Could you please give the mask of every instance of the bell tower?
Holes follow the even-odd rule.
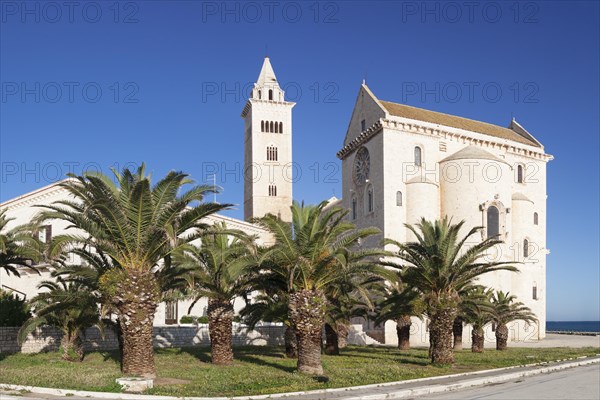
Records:
[[[254,86],[250,97],[246,103],[241,115],[244,120],[244,220],[263,216],[269,213],[280,217],[285,221],[291,221],[292,187],[292,109],[296,103],[285,101],[285,95],[278,82],[268,57],[265,57],[258,79]]]

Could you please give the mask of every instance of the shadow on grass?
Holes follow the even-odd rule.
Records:
[[[240,354],[237,356],[237,360],[257,365],[271,367],[288,373],[292,373],[296,371],[296,367],[287,366],[279,364],[275,362],[270,362],[252,355],[248,354]]]
[[[108,351],[99,351],[98,353],[103,357],[103,361],[105,362],[110,360],[120,365],[121,361],[121,356],[119,351],[117,350],[112,350]],[[88,352],[91,353],[93,352]],[[88,354],[87,352],[86,355]]]
[[[370,360],[380,359],[386,361],[394,360],[402,364],[411,364],[421,366],[427,366],[431,365],[427,350],[414,349],[407,351],[401,351],[394,348],[375,348],[369,347],[363,348],[353,347],[341,352],[341,356],[345,356],[355,358],[362,358]]]
[[[196,347],[182,347],[176,352],[181,353],[186,353],[194,357],[201,362],[210,364],[211,360],[210,347],[202,346]],[[170,349],[159,349],[168,351]],[[159,351],[155,350],[157,353]]]
[[[295,371],[295,367],[290,367],[282,365],[276,362],[270,362],[259,357],[268,357],[281,360],[285,359],[281,350],[276,347],[234,347],[234,360],[256,365],[265,366],[281,370],[290,373]],[[178,350],[178,353],[187,353],[201,362],[209,364],[211,363],[210,347],[201,346],[203,347],[183,347]],[[165,349],[158,349],[154,351],[158,354],[162,351],[168,352],[173,350]]]

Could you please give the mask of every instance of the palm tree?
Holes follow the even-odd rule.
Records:
[[[37,328],[46,325],[58,328],[62,332],[61,347],[63,352],[62,359],[69,361],[83,361],[84,353],[82,338],[87,328],[94,326],[102,328],[99,309],[97,303],[97,298],[82,285],[77,283],[67,283],[58,276],[57,281],[45,281],[38,285],[38,289],[44,289],[48,291],[41,293],[32,298],[30,303],[34,311],[34,315],[23,324],[18,334],[19,343],[23,342],[29,334]]]
[[[460,294],[459,294],[462,300],[459,306],[457,315],[453,323],[452,332],[453,330],[453,350],[462,350],[462,340],[464,324],[467,318],[465,314],[477,299],[486,301],[482,291],[486,288],[480,285],[465,286]]]
[[[406,285],[404,281],[402,270],[398,270],[393,272],[388,278],[387,285],[382,286],[381,300],[378,305],[378,315],[376,319],[376,323],[384,323],[388,320],[394,320],[396,323],[396,331],[398,339],[398,350],[410,350],[410,330],[412,323],[411,316],[421,316],[423,311],[423,305],[420,299],[420,293],[415,289]],[[385,241],[390,245],[393,241]]]
[[[326,341],[324,351],[327,355],[339,355],[339,349],[347,346],[347,341],[351,319],[355,317],[369,318],[369,312],[374,310],[374,303],[372,299],[372,292],[383,284],[382,276],[385,272],[380,266],[376,265],[369,259],[363,268],[359,265],[366,262],[360,253],[355,254],[349,253],[347,257],[339,258],[340,263],[338,267],[337,279],[326,286],[324,291],[327,302],[327,310],[325,320],[325,337]]]
[[[298,370],[303,373],[314,374],[322,374],[321,355],[321,334],[327,310],[326,288],[339,280],[342,268],[350,259],[354,274],[372,270],[374,264],[368,259],[381,254],[381,250],[357,250],[356,248],[361,240],[379,232],[376,228],[358,229],[345,219],[348,211],[337,207],[325,208],[326,202],[316,205],[305,206],[294,202],[291,208],[293,222],[289,224],[272,215],[268,215],[256,221],[273,235],[275,243],[260,259],[264,269],[269,268],[268,272],[281,277],[286,283],[288,294],[288,307],[289,317],[295,327],[298,346]]]
[[[457,351],[458,350],[462,350],[462,340],[464,324],[465,321],[463,316],[461,315],[459,309],[459,312],[453,323],[452,329],[453,337],[453,350]]]
[[[190,244],[182,248],[174,257],[174,262],[180,270],[181,278],[184,282],[183,291],[193,298],[188,314],[195,304],[202,298],[208,298],[208,308],[209,332],[211,344],[211,355],[213,364],[231,364],[233,360],[232,337],[232,326],[234,314],[233,302],[236,297],[245,295],[250,291],[245,276],[245,267],[248,263],[248,258],[253,239],[239,231],[227,230],[224,224],[217,224],[212,230],[201,237],[201,244],[197,245]]]
[[[480,353],[484,351],[484,327],[492,321],[492,310],[491,298],[493,294],[493,290],[484,288],[480,285],[471,289],[462,302],[460,306],[464,320],[468,323],[472,325],[472,352]]]
[[[208,226],[201,219],[230,206],[203,202],[204,196],[217,190],[211,186],[195,186],[181,194],[182,189],[193,183],[185,173],[171,171],[153,186],[143,164],[134,173],[125,168],[122,173],[113,170],[116,183],[103,174],[87,173],[82,176],[69,175],[71,179],[59,184],[70,193],[73,199],[57,201],[51,205],[41,206],[46,210],[40,215],[40,220],[59,219],[67,222],[76,231],[53,237],[50,255],[60,254],[64,248],[87,245],[106,256],[111,262],[99,277],[98,287],[104,299],[110,302],[116,311],[123,338],[122,371],[127,375],[155,377],[153,346],[153,319],[161,294],[161,277],[169,276],[171,268],[171,254],[179,248],[197,238]]]
[[[493,309],[492,314],[493,321],[497,324],[495,333],[496,339],[496,349],[501,351],[507,349],[508,335],[508,329],[507,324],[512,321],[519,320],[529,323],[533,323],[537,322],[537,318],[530,308],[526,306],[521,302],[516,302],[516,296],[498,290],[491,299]]]
[[[0,268],[4,269],[8,275],[12,274],[18,277],[20,277],[19,268],[27,268],[32,271],[39,273],[32,263],[40,260],[43,253],[40,241],[36,239],[33,230],[30,226],[19,226],[11,229],[7,229],[7,225],[14,219],[6,217],[6,210],[0,210]]]
[[[459,232],[465,222],[453,223],[445,218],[432,222],[423,219],[415,226],[405,225],[417,238],[416,242],[398,244],[399,250],[396,256],[408,264],[404,278],[407,284],[420,292],[425,305],[426,313],[430,319],[431,358],[433,363],[446,364],[454,362],[452,347],[452,325],[458,313],[458,307],[461,301],[460,293],[466,287],[472,284],[475,279],[484,274],[499,270],[518,271],[515,267],[509,266],[507,262],[485,262],[480,259],[487,250],[502,242],[498,239],[489,238],[466,249],[465,243],[483,228],[479,227],[472,228],[464,237],[459,238]]]
[[[259,322],[277,322],[281,323],[285,326],[284,339],[286,357],[291,358],[298,358],[296,334],[294,326],[289,316],[288,307],[289,299],[286,282],[282,277],[268,272],[269,267],[261,267],[263,272],[251,273],[249,279],[249,285],[260,293],[246,303],[245,307],[240,311],[243,321],[248,325],[249,329],[254,329]],[[266,261],[259,265],[265,265]]]

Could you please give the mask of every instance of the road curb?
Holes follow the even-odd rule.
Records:
[[[441,393],[496,383],[506,382],[514,379],[563,370],[576,367],[600,363],[600,355],[589,357],[580,357],[576,359],[570,359],[494,369],[416,379],[412,380],[400,381],[349,387],[296,392],[281,393],[265,395],[230,397],[181,397],[109,392],[99,392],[39,387],[9,384],[0,384],[0,389],[58,396],[75,396],[101,399],[130,400],[260,400],[334,393],[347,392],[348,396],[337,397],[346,400],[367,400],[396,399]],[[393,389],[370,395],[351,395],[356,391],[397,386],[406,386],[421,382],[427,385],[402,389]],[[460,378],[474,376],[474,378],[454,383],[442,384],[435,384],[435,381],[452,378]],[[480,377],[476,376],[494,372],[501,373],[498,375]],[[533,368],[519,371],[510,372],[519,368]]]

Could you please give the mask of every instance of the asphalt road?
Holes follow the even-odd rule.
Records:
[[[418,397],[414,400],[437,399],[477,399],[526,400],[537,400],[566,399],[570,400],[589,399],[600,400],[600,363],[594,365],[579,367],[557,372],[529,377],[503,383],[470,389],[444,393],[432,396]]]

